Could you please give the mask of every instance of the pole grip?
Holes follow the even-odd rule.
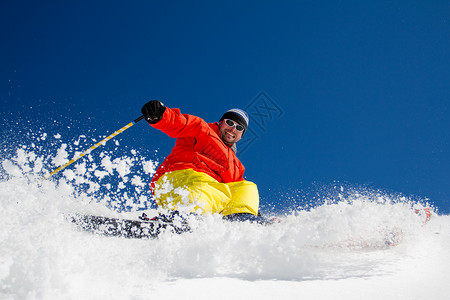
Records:
[[[143,118],[144,120],[144,115],[141,116],[133,121],[133,123],[136,123],[142,120]]]

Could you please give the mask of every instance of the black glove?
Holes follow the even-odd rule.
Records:
[[[147,122],[151,124],[155,124],[161,120],[166,109],[166,108],[163,103],[157,100],[152,100],[144,105],[141,110],[142,113]]]

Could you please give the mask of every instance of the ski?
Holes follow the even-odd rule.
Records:
[[[186,217],[183,217],[178,211],[174,211],[166,215],[162,214],[149,219],[145,213],[136,220],[90,215],[75,214],[68,217],[69,221],[74,224],[81,230],[99,235],[114,237],[119,237],[139,239],[155,239],[162,233],[167,232],[175,234],[180,234],[193,231],[188,223]],[[280,223],[282,221],[276,218],[268,219],[260,215],[256,216],[245,214],[237,214],[223,217],[224,221],[238,222],[246,222],[255,223],[261,225],[268,225]],[[395,227],[386,232],[383,242],[384,246],[390,247],[399,245],[403,239],[404,233],[402,229]],[[424,208],[413,211],[422,218],[423,227],[431,218],[431,212],[429,208]],[[363,245],[367,243],[363,241],[347,241],[344,243],[352,246]]]
[[[385,245],[388,246],[398,246],[402,241],[404,237],[404,233],[402,229],[396,227],[386,234],[385,241]],[[432,215],[431,212],[430,208],[423,208],[419,209],[414,209],[414,213],[416,213],[421,219],[422,217],[422,226],[425,226],[430,220]]]
[[[69,217],[69,221],[76,225],[79,229],[99,235],[114,237],[119,237],[139,239],[152,239],[157,238],[162,232],[167,232],[179,234],[191,231],[191,229],[185,219],[176,220],[176,218],[173,214],[169,216],[163,215],[150,219],[144,214],[140,217],[140,220],[135,220],[89,215],[83,215],[77,214]]]

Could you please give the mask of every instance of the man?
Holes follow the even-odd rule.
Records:
[[[181,114],[180,110],[166,107],[161,101],[154,100],[145,104],[141,111],[148,123],[153,127],[160,130],[169,136],[177,139],[171,153],[158,168],[151,182],[152,190],[158,206],[167,209],[193,212],[198,214],[219,213],[230,219],[258,221],[259,197],[257,186],[252,182],[244,180],[243,176],[245,168],[236,155],[236,143],[241,139],[249,124],[248,114],[240,109],[231,109],[224,114],[218,123],[207,123],[201,118],[186,114]]]

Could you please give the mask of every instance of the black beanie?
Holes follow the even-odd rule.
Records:
[[[249,120],[248,114],[243,110],[234,108],[236,109],[231,109],[226,112],[221,118],[220,121],[225,120],[223,119],[228,119],[232,120],[236,122],[244,127],[244,132],[246,131],[248,126]]]

